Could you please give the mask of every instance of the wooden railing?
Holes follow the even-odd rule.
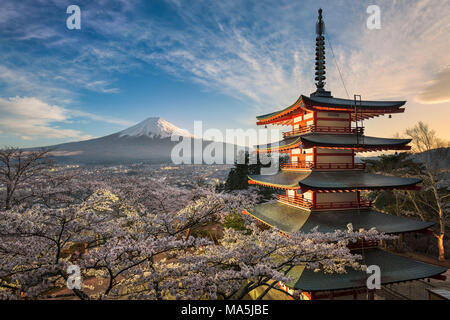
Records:
[[[357,133],[361,135],[364,133],[364,127],[347,127],[325,126],[319,126],[314,125],[310,126],[307,126],[301,127],[297,129],[293,129],[292,131],[285,132],[283,133],[283,137],[285,137],[297,135],[305,133],[315,132],[330,133],[355,134]]]
[[[326,209],[336,209],[359,208],[368,208],[372,206],[372,201],[362,200],[358,203],[357,201],[335,202],[329,202],[317,203],[313,205],[312,201],[304,198],[293,196],[281,195],[277,195],[277,199],[281,202],[292,205],[307,209],[323,210]]]
[[[378,240],[366,240],[358,239],[357,241],[353,243],[351,242],[346,246],[350,249],[357,249],[374,247],[378,247],[380,243],[379,242]]]
[[[372,201],[364,200],[360,200],[360,202],[355,201],[339,202],[331,202],[317,203],[314,207],[314,209],[331,209],[352,208],[368,208],[372,206]]]
[[[288,204],[294,205],[299,207],[308,209],[312,208],[313,205],[311,201],[307,199],[302,198],[293,196],[281,195],[277,195],[277,197],[280,202],[284,202]]]
[[[310,169],[314,168],[314,163],[309,161],[305,162],[289,163],[285,163],[281,164],[281,168],[284,169]]]
[[[280,165],[282,169],[359,169],[364,170],[366,166],[364,163],[354,163],[356,164],[349,163],[316,163],[309,161],[305,161],[307,162],[288,163]]]

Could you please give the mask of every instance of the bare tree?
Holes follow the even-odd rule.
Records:
[[[407,129],[405,133],[412,139],[412,143],[413,151],[419,153],[420,159],[423,163],[425,168],[421,174],[425,187],[431,191],[433,195],[433,203],[428,203],[418,198],[410,197],[417,211],[419,208],[416,201],[429,208],[431,212],[438,217],[439,225],[439,231],[433,235],[438,239],[439,257],[439,261],[445,261],[445,255],[444,241],[446,225],[448,217],[448,202],[450,195],[448,191],[448,187],[443,184],[446,174],[444,166],[448,158],[449,142],[443,140],[437,137],[435,131],[429,128],[427,124],[420,122],[412,128]]]
[[[49,158],[50,149],[42,149],[35,151],[25,151],[21,149],[13,147],[7,147],[0,150],[0,194],[3,194],[0,205],[0,210],[2,207],[8,211],[14,205],[18,204],[26,198],[30,196],[30,192],[20,193],[19,190],[24,190],[31,191],[32,187],[29,183],[30,181],[34,180],[51,168],[52,162]]]

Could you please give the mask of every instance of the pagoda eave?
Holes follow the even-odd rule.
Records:
[[[354,105],[351,105],[344,107],[328,106],[318,105],[312,104],[314,105],[307,105],[305,106],[305,110],[312,111],[323,111],[344,112],[355,112],[355,109]],[[388,108],[370,109],[358,108],[357,106],[357,113],[371,114],[376,115],[390,114],[397,113],[404,113],[406,109],[402,108]]]
[[[353,150],[356,152],[361,153],[366,152],[387,151],[401,151],[399,150],[406,151],[411,150],[411,146],[391,146],[371,147],[358,147],[354,146],[356,147],[328,147],[326,148],[335,149],[340,149]]]
[[[412,148],[407,145],[412,139],[398,139],[380,138],[368,136],[351,134],[330,134],[313,132],[304,134],[286,136],[283,140],[265,145],[258,145],[256,152],[258,153],[281,152],[287,152],[293,149],[298,148],[308,149],[313,147],[317,147],[333,149],[354,150],[358,152],[366,152],[388,150],[409,150]]]
[[[286,190],[299,190],[300,188],[301,187],[297,183],[293,185],[283,185],[271,183],[268,183],[254,180],[249,177],[248,184],[255,185],[260,185],[260,186],[272,188]]]
[[[302,107],[304,107],[301,96],[294,104],[286,108],[279,111],[264,115],[256,117],[258,121],[257,120],[257,125],[278,124],[292,124],[292,117],[293,117],[301,113]],[[286,123],[282,122],[286,121]]]
[[[364,191],[387,190],[409,190],[416,191],[421,190],[421,186],[417,186],[414,184],[419,182],[416,182],[410,185],[390,186],[379,186],[381,187],[373,186],[366,186],[347,188],[338,187],[334,188],[326,187],[328,188],[318,187],[313,187],[304,185],[300,182],[300,189],[306,191],[310,190],[320,192],[330,192],[328,193],[337,192],[349,192]],[[285,188],[288,189],[290,188]]]
[[[367,152],[386,151],[407,151],[411,150],[411,146],[386,146],[368,147],[346,146],[321,146],[321,147],[330,149],[339,150],[353,150],[359,153]],[[281,153],[288,153],[290,150],[298,148],[301,146],[306,149],[313,148],[319,145],[297,143],[299,144],[291,146],[286,146],[278,148],[262,149],[257,149],[255,153],[270,153],[274,152]]]
[[[368,230],[374,227],[380,232],[388,234],[395,234],[415,232],[426,230],[435,224],[431,222],[424,222],[419,220],[391,215],[385,214],[370,208],[358,208],[334,210],[324,210],[320,211],[301,209],[290,206],[283,203],[274,202],[260,204],[250,209],[244,210],[244,213],[249,215],[268,226],[276,228],[286,234],[289,234],[300,231],[306,233],[314,232],[314,230],[324,233],[333,232],[336,230],[346,230],[350,222],[355,230],[363,229]]]
[[[353,171],[351,175],[348,175],[348,172],[343,172],[312,172],[312,175],[305,179],[299,181],[300,189],[309,190],[339,190],[343,191],[350,190],[376,190],[409,189],[416,190],[416,185],[422,182],[422,179],[404,178],[390,176],[386,176],[359,171]]]
[[[367,230],[373,227],[379,231],[388,234],[398,234],[427,231],[434,223],[425,222],[397,216],[389,215],[370,209],[359,209],[336,211],[313,212],[306,210],[301,210],[278,203],[264,203],[244,212],[269,227],[274,227],[287,236],[294,232],[333,232],[337,230],[345,230],[350,222],[354,229],[363,229]],[[443,279],[442,274],[446,272],[446,268],[420,262],[392,254],[374,246],[370,247],[365,246],[363,250],[353,249],[352,253],[363,255],[362,263],[366,265],[378,265],[384,271],[380,281],[382,285],[412,281],[429,278]],[[366,287],[367,276],[365,272],[348,268],[344,274],[327,274],[307,269],[303,266],[299,265],[291,268],[287,275],[293,280],[285,284],[292,289],[312,293],[322,293],[313,297],[316,299],[327,298],[326,292],[348,290],[353,290]],[[348,291],[342,294],[348,296]]]
[[[446,268],[421,262],[408,258],[396,255],[377,248],[370,248],[372,249],[356,250],[353,253],[363,255],[362,263],[366,265],[378,265],[382,271],[381,276],[381,285],[384,285],[437,277],[447,271]],[[297,273],[294,280],[290,283],[289,287],[299,290],[310,292],[321,292],[342,290],[349,289],[367,288],[367,273],[364,271],[360,271],[348,268],[344,274],[327,274],[321,271],[317,272],[307,269],[303,269],[301,273]],[[286,275],[290,276],[289,271]]]
[[[257,117],[257,125],[277,124],[282,125],[288,125],[292,124],[292,118],[304,111],[322,111],[345,112],[350,113],[353,121],[357,118],[359,120],[367,119],[387,114],[403,113],[405,109],[401,108],[407,101],[358,101],[355,106],[355,101],[350,99],[343,99],[331,97],[308,97],[301,95],[297,101],[292,105],[279,111]],[[355,117],[355,107],[357,114]]]
[[[355,106],[355,99],[346,99],[331,97],[322,97],[316,96],[312,97],[308,97],[304,95],[301,95],[301,99],[307,107],[315,106],[320,107],[339,108],[348,111],[354,110]],[[406,101],[374,101],[364,100],[358,101],[357,99],[356,103],[356,107],[358,111],[372,112],[389,112],[394,111],[399,108],[405,105]]]
[[[289,114],[281,117],[266,121],[258,121],[257,120],[256,125],[281,125],[279,126],[291,125],[293,122],[293,118],[301,114],[301,112],[293,112]]]
[[[278,147],[270,148],[264,149],[266,148],[259,148],[254,152],[259,153],[270,153],[274,152],[283,153],[288,153],[290,150],[302,147],[304,149],[309,149],[315,147],[320,147],[328,149],[339,150],[353,150],[356,152],[364,152],[387,151],[407,151],[411,150],[411,146],[356,146],[358,145],[352,146],[337,146],[327,145],[309,144],[305,144],[300,142],[293,145]]]
[[[421,183],[422,179],[410,178],[405,178],[393,176],[387,176],[365,172],[360,170],[349,170],[345,171],[281,171],[274,175],[253,175],[248,177],[252,184],[256,184],[283,189],[300,188],[306,190],[363,190],[396,189],[415,189],[417,184]]]
[[[381,138],[369,136],[352,134],[339,134],[339,135],[323,133],[317,133],[316,132],[305,134],[300,136],[301,141],[306,145],[310,146],[331,147],[363,148],[400,148],[404,147],[411,142],[411,139],[399,139]]]
[[[257,153],[284,152],[288,152],[293,149],[298,148],[301,146],[302,142],[301,137],[287,137],[280,141],[273,143],[261,146],[258,145],[256,151]]]

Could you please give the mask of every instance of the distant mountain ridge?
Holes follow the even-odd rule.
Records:
[[[131,127],[113,134],[98,138],[87,140],[60,144],[46,147],[52,149],[52,154],[58,162],[67,163],[94,164],[116,164],[142,161],[152,163],[172,163],[171,156],[172,150],[183,138],[179,138],[179,141],[171,141],[171,136],[187,137],[199,140],[186,130],[182,129],[159,117],[151,117]],[[202,150],[213,141],[201,141]],[[194,155],[194,144],[192,140],[192,147],[190,151],[192,164]],[[225,159],[227,144],[223,143],[223,148],[224,162]],[[235,152],[237,147],[233,145]]]
[[[439,160],[439,167],[446,169],[450,169],[450,148],[441,148],[439,149],[434,149],[427,151],[419,153],[411,153],[410,156],[414,162],[426,162],[432,160]],[[367,157],[356,157],[355,160],[357,162],[361,162],[365,160],[377,160],[381,157],[377,156],[369,156]]]

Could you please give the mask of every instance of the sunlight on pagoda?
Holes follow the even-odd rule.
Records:
[[[243,212],[271,227],[275,227],[287,235],[295,231],[310,232],[317,226],[319,232],[332,232],[339,229],[344,231],[350,222],[355,230],[376,228],[380,232],[396,235],[413,232],[424,232],[434,224],[385,214],[373,209],[371,201],[363,200],[362,193],[366,191],[399,189],[408,190],[418,190],[421,179],[387,176],[365,172],[365,164],[355,162],[355,153],[394,150],[409,150],[410,139],[391,139],[365,136],[363,121],[383,115],[404,112],[405,101],[364,101],[357,95],[352,99],[335,98],[325,88],[325,27],[320,8],[316,31],[315,77],[317,90],[308,96],[303,95],[292,105],[282,110],[257,117],[257,125],[278,125],[290,127],[280,142],[257,146],[257,153],[286,153],[291,161],[282,165],[281,171],[274,175],[250,175],[248,183],[282,190],[277,202],[261,204]],[[302,299],[322,299],[346,297],[374,299],[374,290],[368,290],[366,285],[367,275],[364,271],[349,270],[344,274],[326,274],[305,269],[300,266],[289,273],[294,280],[289,284],[280,284],[281,288],[291,293],[300,289]],[[350,249],[363,256],[362,264],[379,266],[381,270],[381,284],[385,285],[427,278],[437,278],[447,269],[399,256],[381,249],[380,242],[362,242]]]

